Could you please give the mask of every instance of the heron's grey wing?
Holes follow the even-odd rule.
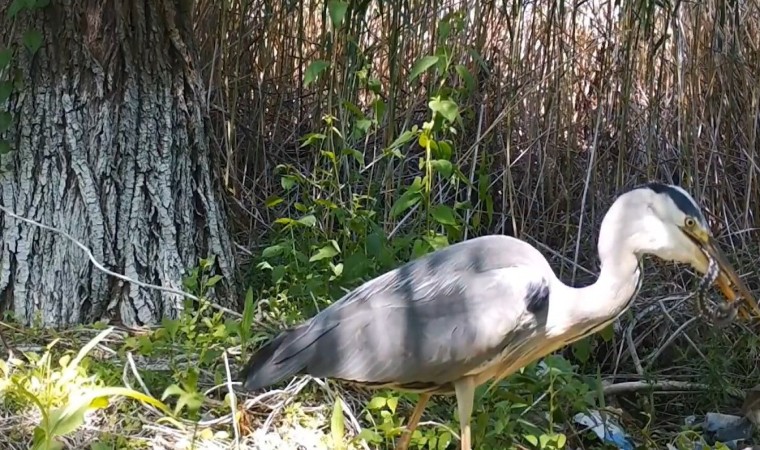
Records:
[[[545,318],[548,304],[551,269],[541,254],[527,243],[502,235],[466,241],[410,263],[371,281],[358,288],[332,307],[322,312],[308,325],[311,331],[303,334],[304,338],[319,337],[309,344],[308,360],[303,371],[317,377],[326,377],[368,383],[422,386],[428,383],[435,385],[448,383],[470,372],[498,355],[511,339],[536,329]],[[303,342],[291,348],[303,348]]]

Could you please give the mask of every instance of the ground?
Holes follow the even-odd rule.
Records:
[[[235,405],[231,407],[230,384],[247,349],[240,346],[240,332],[251,315],[239,319],[207,307],[149,330],[129,330],[101,325],[57,331],[21,328],[8,323],[1,331],[13,349],[12,355],[0,361],[0,447],[11,449],[31,448],[32,430],[44,422],[40,410],[49,411],[50,431],[55,417],[69,417],[55,439],[67,448],[186,449],[331,449],[335,438],[348,448],[390,449],[401,424],[411,410],[413,398],[390,392],[365,392],[302,376],[266,392],[245,393],[236,391]],[[726,351],[725,342],[700,345],[701,353],[715,364],[708,368],[695,359],[692,367],[674,367],[687,348],[667,349],[662,344],[648,352],[646,342],[639,340],[637,359],[645,364],[652,380],[696,381],[663,388],[663,392],[633,391],[599,397],[603,384],[595,384],[597,366],[603,379],[611,379],[608,362],[590,359],[587,355],[606,353],[621,362],[625,357],[603,350],[607,341],[620,345],[615,336],[601,334],[589,344],[591,352],[580,346],[552,356],[508,379],[490,393],[479,390],[475,414],[474,441],[485,448],[565,448],[608,449],[596,437],[572,420],[575,414],[591,409],[610,411],[642,448],[695,448],[689,442],[700,434],[684,424],[689,415],[700,417],[708,411],[736,413],[747,380],[740,363],[714,359]],[[437,398],[428,410],[414,444],[419,448],[456,448],[458,427],[452,398]],[[75,411],[77,401],[106,386],[128,388],[148,396],[155,405],[112,391],[109,404],[85,401],[80,410],[89,410],[80,420],[73,414],[55,414],[55,409],[66,405]],[[646,308],[638,313],[638,322],[648,324],[649,333],[657,333],[656,313],[647,317]],[[248,337],[253,348],[272,334],[268,331]],[[642,379],[618,371],[616,382]],[[672,297],[651,297],[651,304],[672,303]],[[615,335],[636,324],[624,318]],[[683,315],[670,308],[670,317],[683,324]],[[650,362],[664,354],[667,362],[660,367]],[[721,374],[718,364],[733,365]],[[334,413],[341,405],[345,414]]]

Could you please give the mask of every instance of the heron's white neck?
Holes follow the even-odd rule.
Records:
[[[566,325],[562,333],[572,336],[603,325],[620,315],[631,303],[636,292],[641,274],[639,270],[639,256],[642,252],[642,224],[630,217],[644,217],[622,213],[641,203],[637,199],[620,197],[612,206],[605,216],[600,229],[598,248],[601,262],[601,273],[593,284],[579,288],[563,286],[561,300],[567,307],[563,318],[557,318]]]
[[[598,324],[605,323],[621,314],[632,302],[638,286],[640,275],[638,257],[633,253],[620,253],[602,260],[600,275],[593,284],[579,288],[570,288],[573,307],[569,314],[573,327],[581,328],[581,332]]]

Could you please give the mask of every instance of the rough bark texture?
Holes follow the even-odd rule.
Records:
[[[0,11],[0,36],[16,39],[31,25],[42,32],[45,44],[33,58],[21,51],[18,59],[27,87],[12,98],[10,109],[18,122],[8,135],[15,151],[2,159],[11,166],[0,175],[0,202],[18,214],[61,229],[89,246],[96,258],[109,268],[145,282],[181,289],[184,270],[197,264],[198,258],[216,254],[219,273],[231,281],[234,269],[224,216],[214,192],[205,124],[205,108],[202,82],[195,68],[189,1],[78,0],[52,3],[44,10],[25,14],[11,27],[4,11]],[[0,250],[0,301],[19,321],[61,326],[109,317],[130,325],[154,323],[162,317],[175,315],[180,297],[114,280],[96,269],[81,250],[61,236],[0,215],[2,246]],[[0,0],[0,9],[7,9],[11,0]]]

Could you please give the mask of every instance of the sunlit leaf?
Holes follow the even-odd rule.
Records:
[[[309,214],[298,219],[299,223],[308,227],[313,227],[316,223],[316,219],[314,215],[313,214]]]
[[[333,442],[333,447],[339,450],[341,450],[345,447],[343,441],[345,434],[345,426],[342,406],[342,402],[340,398],[336,398],[331,417],[331,434]]]
[[[272,208],[281,203],[284,201],[281,197],[277,196],[271,196],[265,200],[265,206],[268,208]]]
[[[456,103],[449,99],[443,99],[436,97],[431,100],[428,104],[429,108],[434,112],[439,114],[443,117],[450,122],[455,122],[459,114],[458,107]]]
[[[281,179],[281,185],[286,191],[292,189],[296,184],[296,179],[292,176],[286,175],[288,176],[283,176]]]
[[[206,287],[212,287],[216,285],[220,280],[221,282],[222,276],[220,275],[214,275],[208,279],[206,283]]]
[[[327,244],[319,249],[316,253],[309,258],[309,261],[312,262],[321,260],[331,258],[335,256],[339,253],[337,249],[331,244]]]
[[[386,397],[377,396],[372,398],[370,402],[368,403],[367,408],[370,410],[376,410],[382,408],[386,405]]]

